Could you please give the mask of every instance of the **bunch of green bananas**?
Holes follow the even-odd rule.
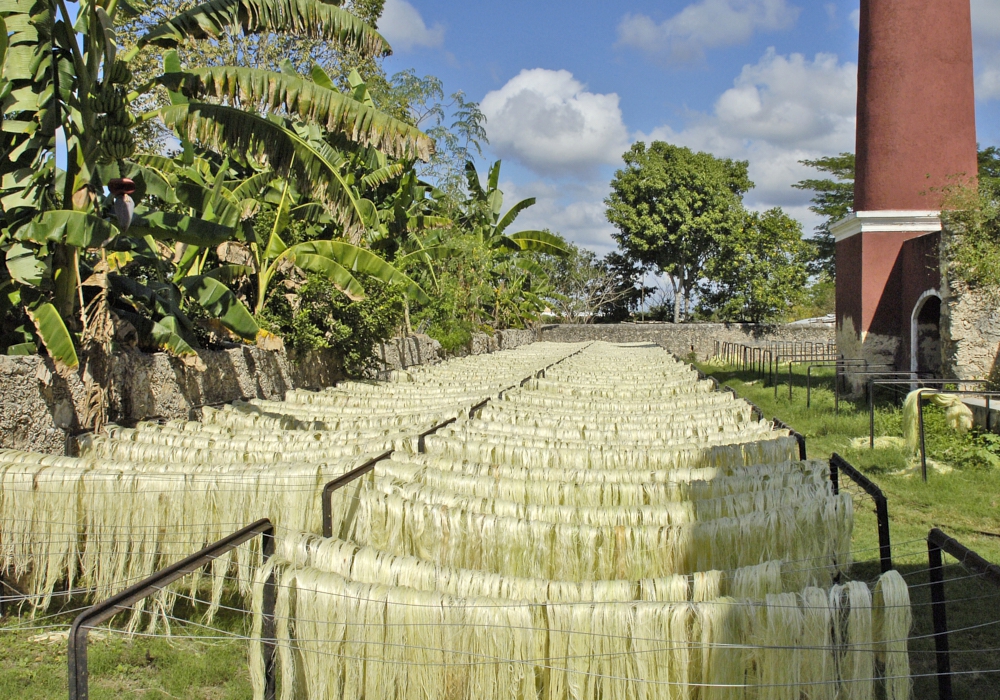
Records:
[[[105,68],[105,74],[104,78],[105,82],[112,84],[126,84],[132,81],[133,74],[127,63],[117,58],[111,66]]]
[[[98,84],[95,94],[91,95],[90,100],[90,105],[94,112],[101,113],[112,113],[126,108],[125,97],[120,89],[106,84]]]
[[[102,159],[115,160],[129,157],[134,153],[135,147],[134,138],[128,128],[109,123],[105,123],[101,129],[100,136],[100,147]]]
[[[94,93],[90,97],[90,106],[98,115],[95,124],[99,137],[100,159],[105,162],[130,157],[136,148],[134,138],[129,129],[136,124],[136,119],[129,110],[124,88],[117,85],[131,80],[131,72],[123,61],[116,61],[107,71],[104,80],[95,85]]]

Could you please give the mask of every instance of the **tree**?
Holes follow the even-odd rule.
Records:
[[[617,270],[605,259],[600,259],[591,251],[567,243],[569,254],[562,256],[545,256],[540,262],[551,285],[551,292],[547,297],[548,304],[566,324],[590,324],[604,317],[618,305],[630,298],[637,292],[633,284],[625,285]]]
[[[465,183],[466,164],[477,155],[482,156],[482,146],[489,143],[485,129],[486,117],[481,111],[478,103],[468,100],[462,91],[455,92],[446,100],[442,81],[434,76],[418,77],[412,68],[392,75],[383,107],[422,130],[435,140],[436,149],[430,161],[419,169],[421,177],[433,180],[438,188],[456,197]],[[451,117],[450,125],[446,124],[449,113]]]
[[[646,271],[645,266],[638,262],[613,250],[605,256],[603,263],[614,280],[615,286],[615,295],[602,309],[602,318],[605,322],[616,323],[622,322],[630,318],[631,314],[640,308],[645,298],[653,289],[644,285],[643,281]]]
[[[796,189],[813,191],[815,195],[812,199],[811,211],[826,218],[816,229],[817,234],[813,241],[815,248],[815,257],[810,267],[813,274],[823,273],[835,280],[835,242],[829,228],[832,224],[848,215],[854,208],[855,157],[853,153],[845,152],[836,156],[800,161],[802,164],[833,175],[834,179],[807,179],[793,185]]]
[[[1000,196],[1000,150],[994,145],[978,151],[978,166],[980,190],[992,194],[994,198]]]
[[[646,146],[643,142],[636,143],[623,157],[627,167],[617,171],[611,185],[612,192],[606,200],[608,220],[619,230],[614,236],[626,255],[646,265],[650,265],[669,275],[680,303],[675,305],[674,322],[681,322],[682,305],[686,313],[689,294],[699,280],[703,265],[719,239],[740,229],[742,208],[741,196],[753,186],[748,176],[748,162],[725,159],[658,141]]]
[[[737,233],[720,237],[716,253],[706,262],[705,273],[709,281],[702,284],[701,306],[703,311],[710,311],[723,320],[761,323],[779,320],[795,304],[802,300],[808,276],[807,263],[810,256],[809,246],[803,241],[801,224],[777,207],[762,213],[746,212],[741,229]]]

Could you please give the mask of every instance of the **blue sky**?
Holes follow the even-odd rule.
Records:
[[[508,0],[500,4],[451,0],[388,0],[379,27],[396,49],[385,65],[390,73],[407,68],[442,78],[448,92],[460,90],[481,103],[489,118],[490,158],[503,158],[503,186],[509,201],[535,195],[540,202],[518,219],[521,226],[547,227],[601,253],[614,248],[601,204],[621,154],[636,140],[662,139],[729,157],[748,159],[757,188],[746,197],[751,207],[782,206],[811,230],[817,219],[807,210],[808,195],[789,186],[811,173],[796,161],[854,149],[858,0],[821,2],[800,0],[686,0],[604,2],[555,0]],[[1000,144],[1000,1],[972,0],[976,55],[979,142]]]

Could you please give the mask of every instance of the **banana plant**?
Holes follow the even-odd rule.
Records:
[[[318,148],[298,132],[290,118],[399,157],[428,158],[434,143],[416,129],[329,87],[307,79],[274,72],[231,67],[183,68],[168,53],[163,76],[130,92],[130,61],[143,51],[168,51],[188,40],[223,40],[235,31],[250,34],[289,32],[312,39],[331,42],[364,56],[387,55],[391,48],[377,31],[343,8],[318,0],[208,0],[159,23],[123,55],[118,48],[115,23],[132,10],[125,0],[82,0],[74,14],[63,0],[0,0],[5,38],[0,65],[3,128],[0,132],[0,205],[2,209],[0,244],[7,259],[7,277],[22,288],[21,301],[47,351],[66,367],[74,367],[77,359],[65,351],[65,336],[87,327],[82,270],[118,238],[168,237],[196,226],[193,222],[148,212],[134,232],[112,221],[103,190],[113,176],[125,176],[136,145],[131,130],[138,120],[161,119],[184,139],[198,141],[221,152],[245,154],[266,160],[278,176],[291,178],[323,204],[346,231],[364,231],[368,209],[352,200],[339,163],[331,161],[330,149]],[[179,98],[151,114],[133,115],[130,104],[157,85],[165,85]],[[23,251],[16,243],[30,250],[47,272],[39,285],[25,285]],[[56,167],[56,133],[62,134],[65,145],[65,171]],[[41,322],[50,314],[36,311],[48,303],[57,311],[58,323]]]
[[[288,245],[282,237],[294,219],[309,221],[316,215],[316,210],[307,204],[294,206],[291,183],[285,182],[275,215],[274,223],[266,239],[248,238],[248,247],[252,263],[248,265],[225,268],[220,274],[229,276],[244,274],[254,277],[256,290],[255,313],[260,314],[266,305],[270,287],[277,273],[287,266],[324,276],[353,301],[364,298],[364,288],[354,275],[359,274],[367,275],[389,284],[398,284],[403,287],[408,298],[420,303],[429,303],[430,299],[419,285],[373,252],[344,241],[316,239]]]
[[[535,198],[523,199],[503,214],[504,194],[499,188],[501,161],[496,161],[489,170],[487,184],[484,188],[474,164],[470,161],[466,165],[466,175],[469,194],[464,206],[464,211],[460,222],[463,227],[477,235],[487,247],[498,250],[507,250],[514,253],[532,251],[561,256],[569,255],[569,251],[560,237],[545,231],[528,230],[507,234],[507,230],[514,222],[519,214],[537,202]]]

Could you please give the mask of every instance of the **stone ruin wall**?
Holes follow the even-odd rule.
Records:
[[[945,294],[942,303],[941,333],[942,339],[942,357],[945,376],[966,379],[989,379],[1000,383],[1000,292],[974,291],[955,281],[943,285]]]

